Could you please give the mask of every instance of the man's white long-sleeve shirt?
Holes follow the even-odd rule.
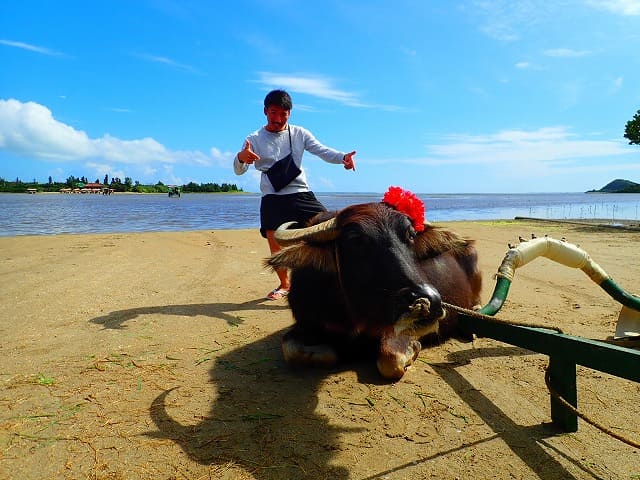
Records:
[[[255,168],[261,172],[260,188],[263,195],[272,194],[287,194],[310,191],[306,178],[306,174],[301,164],[304,150],[316,156],[329,163],[342,164],[345,153],[325,146],[318,142],[311,132],[302,127],[289,124],[289,128],[279,132],[270,132],[263,127],[247,136],[246,140],[250,143],[253,152],[259,155],[260,159],[254,162]],[[289,144],[289,130],[291,134],[291,144],[294,161],[301,170],[301,174],[280,191],[275,192],[265,172],[277,161],[285,157],[291,152]],[[241,163],[236,155],[234,159],[234,170],[237,175],[241,175],[247,172],[249,164]]]

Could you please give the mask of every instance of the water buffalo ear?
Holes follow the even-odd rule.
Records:
[[[319,271],[329,273],[336,273],[336,267],[334,255],[334,250],[331,244],[310,244],[302,243],[284,248],[270,257],[266,259],[264,263],[266,267],[270,267],[274,270],[284,268],[290,269],[309,268]]]
[[[445,252],[451,252],[457,255],[463,253],[466,249],[470,242],[451,231],[440,228],[433,225],[425,223],[425,229],[417,234],[414,244],[415,251],[418,258],[423,259],[435,257]]]

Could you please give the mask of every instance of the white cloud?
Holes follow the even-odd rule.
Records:
[[[257,33],[253,31],[248,32],[242,32],[239,39],[257,51],[257,57],[276,57],[282,55],[282,49],[276,44],[268,36]]]
[[[272,88],[283,88],[292,92],[306,94],[326,99],[333,100],[351,106],[365,106],[358,98],[356,94],[338,89],[333,84],[333,80],[319,75],[291,75],[267,72],[259,72],[260,77],[259,82],[264,84]]]
[[[94,153],[94,147],[85,132],[77,130],[54,119],[49,109],[33,102],[24,103],[10,98],[9,100],[0,100],[0,148],[24,155],[31,155],[45,159],[70,160],[91,157]]]
[[[519,69],[527,69],[531,67],[531,65],[529,62],[523,61],[515,64],[515,67]]]
[[[413,159],[407,162],[425,165],[504,165],[504,169],[515,169],[521,173],[526,169],[528,173],[532,171],[560,168],[590,159],[615,157],[636,153],[631,149],[627,148],[625,142],[616,140],[588,140],[576,138],[565,127],[557,126],[530,131],[518,130],[507,130],[488,135],[455,135],[447,137],[444,143],[427,145],[428,154],[426,157]]]
[[[554,49],[549,49],[544,51],[544,55],[551,57],[568,58],[574,58],[587,56],[591,54],[591,52],[586,50],[576,50],[565,48],[556,48]]]
[[[138,53],[134,56],[153,63],[157,63],[171,67],[180,70],[196,73],[198,72],[197,69],[189,65],[179,63],[167,57],[147,54],[143,53]]]
[[[120,163],[146,163],[154,161],[160,161],[164,163],[174,163],[176,160],[164,146],[152,138],[146,138],[135,140],[122,140],[107,134],[102,137],[91,141],[96,156]]]
[[[417,50],[415,49],[410,48],[406,47],[401,47],[400,50],[403,55],[410,57],[416,57],[417,55]]]
[[[182,177],[176,176],[172,165],[164,165],[162,168],[162,173],[164,180],[165,184],[172,185],[181,185],[187,183]],[[197,183],[199,181],[195,180],[193,181]]]
[[[616,14],[619,14],[627,16],[635,16],[640,15],[640,0],[588,0],[587,4],[597,8],[604,9]]]
[[[468,7],[469,13],[477,17],[480,30],[488,36],[497,40],[509,42],[519,40],[522,35],[522,31],[539,23],[544,16],[550,14],[550,10],[553,5],[546,2],[543,9],[533,0],[475,0]]]
[[[95,165],[106,162],[120,164],[137,165],[146,169],[156,169],[158,164],[177,164],[181,163],[210,166],[213,158],[199,151],[171,151],[154,139],[149,137],[131,140],[123,140],[107,134],[99,138],[91,138],[84,132],[56,120],[49,109],[35,102],[21,102],[14,99],[4,100],[0,99],[0,150],[5,150],[19,155],[33,157],[41,159],[74,162],[91,162]]]
[[[547,69],[545,66],[527,61],[522,61],[518,62],[514,65],[516,69],[522,70],[535,71],[543,71]]]
[[[226,151],[224,152],[213,146],[210,150],[210,155],[212,159],[216,161],[220,165],[231,165],[233,160],[235,156],[235,152],[230,152]]]
[[[611,94],[615,94],[620,91],[623,85],[624,81],[623,77],[618,77],[611,80],[611,85],[609,89],[609,93]]]
[[[105,110],[117,113],[130,113],[133,111],[127,108],[111,107],[109,107]]]
[[[320,98],[334,101],[351,107],[366,108],[374,108],[386,111],[397,111],[402,110],[404,108],[392,105],[370,104],[362,101],[356,93],[341,90],[334,86],[334,80],[325,76],[305,74],[284,74],[268,72],[259,72],[259,78],[258,82],[263,84],[270,89],[284,89],[290,92],[309,95]],[[313,110],[313,107],[305,106],[307,110]],[[298,108],[301,106],[294,102],[294,107]]]
[[[96,173],[98,180],[102,181],[105,175],[109,175],[109,177],[118,177],[124,180],[125,176],[123,171],[114,172],[113,168],[109,165],[104,163],[92,162],[90,161],[84,165]]]
[[[46,55],[53,56],[62,56],[65,54],[47,48],[29,44],[23,42],[17,41],[13,41],[2,39],[0,39],[0,44],[3,45],[22,49]]]

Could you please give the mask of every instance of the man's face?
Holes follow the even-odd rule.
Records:
[[[267,124],[265,128],[269,131],[274,132],[282,131],[286,128],[287,124],[290,114],[290,110],[286,110],[278,106],[271,105],[273,106],[265,107],[264,112],[267,118]]]

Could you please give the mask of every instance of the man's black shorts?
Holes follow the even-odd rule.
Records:
[[[282,224],[286,222],[293,221],[300,223],[302,227],[305,222],[318,213],[327,211],[325,207],[318,201],[313,192],[309,192],[311,191],[282,195],[269,194],[262,197],[260,208],[260,219],[261,223],[260,232],[265,239],[267,230],[275,230]]]

